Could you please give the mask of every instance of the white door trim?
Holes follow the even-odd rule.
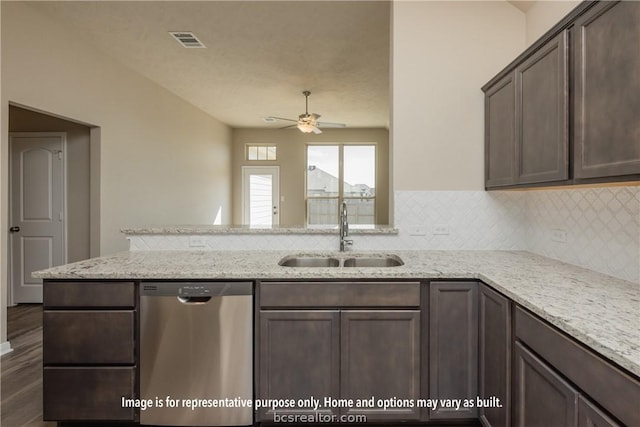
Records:
[[[246,180],[249,175],[253,173],[258,174],[271,174],[275,177],[272,189],[272,196],[274,208],[276,212],[273,219],[273,225],[279,225],[280,211],[280,193],[279,166],[241,166],[242,174],[242,199],[241,208],[243,224],[247,225],[250,223],[248,207],[248,197],[249,195],[246,188]]]
[[[11,160],[12,156],[12,139],[15,137],[61,137],[62,173],[62,194],[63,200],[62,204],[63,250],[63,262],[65,265],[68,261],[67,250],[68,245],[67,224],[67,164],[66,160],[67,156],[67,132],[9,132],[9,160],[8,175],[9,190],[7,194],[8,206],[11,202],[12,192],[12,164]],[[7,240],[8,245],[7,280],[8,280],[7,293],[7,306],[15,305],[13,290],[13,284],[12,257],[13,247],[10,233]],[[8,217],[10,225],[12,222],[12,209],[9,209]]]

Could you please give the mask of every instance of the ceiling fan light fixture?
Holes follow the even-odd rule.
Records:
[[[309,133],[313,132],[315,127],[312,123],[306,122],[300,122],[297,124],[297,128],[302,132],[305,133]]]
[[[318,118],[322,117],[318,114],[308,112],[308,98],[311,93],[307,89],[302,93],[305,97],[305,113],[299,115],[297,120],[273,116],[269,116],[263,119],[265,122],[269,123],[273,120],[281,120],[296,123],[280,128],[283,129],[297,127],[301,132],[318,134],[322,133],[321,126],[336,127],[345,127],[345,124],[324,122],[318,122]]]

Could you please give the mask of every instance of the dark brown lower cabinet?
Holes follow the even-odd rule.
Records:
[[[518,427],[546,427],[550,426],[565,427],[577,427],[577,412],[578,392],[545,363],[516,340],[514,352],[515,356],[514,401],[514,425]]]
[[[131,367],[45,367],[43,373],[43,393],[44,397],[43,416],[44,420],[73,421],[129,421],[134,420],[135,414],[134,408],[123,408],[121,402],[122,398],[135,398],[135,369]]]
[[[610,414],[610,418],[620,420],[621,424],[631,426],[640,426],[640,412],[637,407],[640,400],[640,381],[638,377],[622,370],[556,329],[533,314],[516,305],[514,311],[514,320],[516,340],[524,344],[544,362],[545,366],[551,367],[571,384],[583,396],[588,396],[589,400],[597,403],[597,407]],[[535,411],[539,402],[522,402],[514,402],[515,410],[524,403],[533,405],[525,407],[530,411]],[[523,379],[515,374],[516,393],[523,388],[519,384]],[[517,365],[518,359],[516,356],[516,372],[520,375]]]
[[[324,405],[324,398],[373,400],[374,406],[365,408],[347,407],[325,407],[316,412],[312,408],[298,407],[273,411],[265,407],[257,411],[256,421],[274,422],[277,415],[309,414],[318,413],[330,415],[366,415],[367,421],[398,419],[419,421],[421,411],[416,407],[389,409],[385,410],[376,404],[381,399],[405,399],[415,402],[420,396],[420,311],[414,310],[261,310],[259,315],[260,332],[258,354],[259,377],[257,395],[259,399],[321,399],[320,405]]]
[[[430,419],[470,419],[477,418],[478,412],[475,404],[477,395],[478,351],[478,325],[477,282],[451,282],[440,281],[429,284],[429,398],[449,400],[452,406],[440,406],[429,414]],[[474,407],[464,407],[465,399],[473,401]],[[460,402],[459,406],[455,404],[456,400]]]
[[[351,408],[343,412],[348,415],[363,414],[371,421],[395,419],[420,421],[420,410],[415,403],[420,397],[420,310],[343,310],[341,314],[341,361],[340,394],[341,398],[369,400],[374,397],[375,406],[370,408]],[[391,403],[393,399],[406,402],[413,402],[413,406],[395,405],[386,409],[377,405],[380,400]]]
[[[122,399],[137,399],[137,318],[135,290],[135,283],[130,281],[103,282],[87,281],[44,281],[43,343],[43,420],[48,421],[136,421],[138,416],[137,409],[122,406]]]
[[[257,383],[256,396],[260,399],[295,399],[316,399],[320,399],[320,409],[300,407],[275,411],[267,409],[256,410],[256,422],[277,422],[275,415],[318,414],[330,416],[365,416],[368,422],[395,420],[400,421],[420,421],[421,412],[416,403],[421,396],[421,283],[414,281],[364,281],[342,282],[310,281],[292,282],[258,282],[258,304],[256,361]],[[384,408],[384,401],[393,399],[412,402],[408,405]],[[325,398],[353,401],[353,405],[330,402],[325,406]],[[367,404],[357,406],[356,401]]]
[[[340,349],[339,320],[340,312],[336,310],[278,310],[274,311],[261,311],[259,323],[260,333],[258,355],[258,389],[256,394],[259,399],[302,399],[332,397],[339,398],[339,369]],[[267,408],[260,408],[256,414],[256,421],[274,422],[274,415],[314,413],[313,408],[285,408],[274,410]],[[337,415],[337,410],[328,407],[318,412]]]
[[[545,362],[532,353],[520,342],[515,343],[515,411],[515,426],[538,427],[552,426],[562,427],[618,427],[622,425],[601,409],[559,375]]]
[[[578,427],[619,427],[623,426],[612,419],[612,418],[590,401],[583,396],[579,396],[578,407]]]
[[[511,309],[510,300],[481,283],[479,287],[478,299],[479,305],[479,367],[478,378],[479,396],[487,407],[479,407],[478,410],[481,422],[486,426],[499,427],[507,427],[511,425]]]

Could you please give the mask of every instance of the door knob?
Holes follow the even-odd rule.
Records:
[[[20,231],[20,227],[14,226],[10,228],[9,231],[13,233],[18,232]]]

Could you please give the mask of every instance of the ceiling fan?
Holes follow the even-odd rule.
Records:
[[[306,90],[301,93],[305,96],[305,113],[301,114],[297,120],[271,116],[265,118],[265,122],[272,122],[276,120],[280,120],[292,122],[296,123],[280,128],[281,129],[290,128],[296,126],[301,132],[318,134],[322,133],[321,128],[344,128],[346,125],[342,123],[320,122],[318,120],[321,116],[318,114],[308,112],[308,99],[311,93],[310,91]]]

